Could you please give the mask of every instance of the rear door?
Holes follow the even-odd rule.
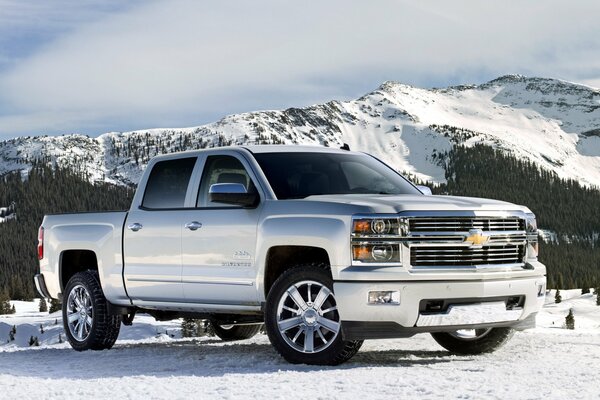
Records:
[[[197,157],[188,157],[162,160],[154,163],[147,181],[140,207],[129,212],[125,225],[124,236],[124,276],[127,292],[131,300],[180,302],[184,300],[181,278],[182,269],[181,260],[181,236],[184,222],[186,201],[190,194],[190,185]]]

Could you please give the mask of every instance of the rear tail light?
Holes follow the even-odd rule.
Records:
[[[37,245],[38,259],[42,260],[44,256],[44,228],[40,226],[38,233],[38,247]]]

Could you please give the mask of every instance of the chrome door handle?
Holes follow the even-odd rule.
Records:
[[[202,223],[196,221],[192,221],[192,222],[187,223],[183,226],[187,229],[194,231],[202,227]]]
[[[129,229],[134,232],[136,232],[142,229],[143,225],[139,223],[133,223],[129,225],[128,224],[128,229]]]

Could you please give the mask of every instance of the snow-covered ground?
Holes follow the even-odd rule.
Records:
[[[214,338],[179,339],[179,321],[157,322],[146,316],[137,316],[133,326],[123,328],[117,344],[111,351],[76,353],[66,343],[58,344],[58,334],[64,339],[59,314],[37,313],[37,303],[14,302],[18,314],[0,317],[0,340],[5,342],[13,324],[17,330],[16,341],[0,345],[0,399],[130,398],[135,399],[166,398],[170,399],[197,398],[279,398],[286,399],[375,398],[379,395],[386,398],[535,399],[596,399],[600,390],[600,374],[596,365],[600,355],[600,307],[595,305],[595,294],[580,295],[580,290],[561,291],[563,302],[554,305],[554,291],[548,294],[546,306],[538,318],[538,329],[517,333],[505,347],[493,354],[478,356],[451,356],[427,335],[420,335],[407,339],[367,341],[359,353],[349,362],[337,367],[319,367],[287,364],[274,352],[264,334],[238,343],[224,343]],[[561,328],[569,308],[574,310],[576,330],[572,331]],[[27,343],[31,335],[39,337],[40,347],[29,347]],[[40,334],[40,323],[44,328],[44,334]]]

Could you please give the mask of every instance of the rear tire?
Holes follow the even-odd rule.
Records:
[[[297,266],[284,272],[274,283],[267,297],[265,313],[265,327],[271,343],[283,358],[289,362],[296,364],[327,365],[338,365],[352,358],[361,347],[363,341],[347,341],[342,339],[341,322],[333,289],[333,282],[329,271],[322,265]]]
[[[219,337],[222,341],[230,341],[243,340],[251,338],[261,331],[263,324],[239,325],[221,325],[214,321],[210,321],[214,329],[215,335]]]
[[[475,355],[492,352],[503,346],[514,334],[513,328],[489,328],[487,329],[472,330],[474,335],[470,336],[462,331],[450,332],[442,332],[430,333],[436,342],[449,351],[456,354],[467,355]]]
[[[116,341],[119,334],[122,316],[109,314],[108,309],[108,303],[102,291],[97,272],[89,270],[74,275],[67,284],[62,304],[63,323],[66,336],[73,349],[77,351],[110,349]]]

